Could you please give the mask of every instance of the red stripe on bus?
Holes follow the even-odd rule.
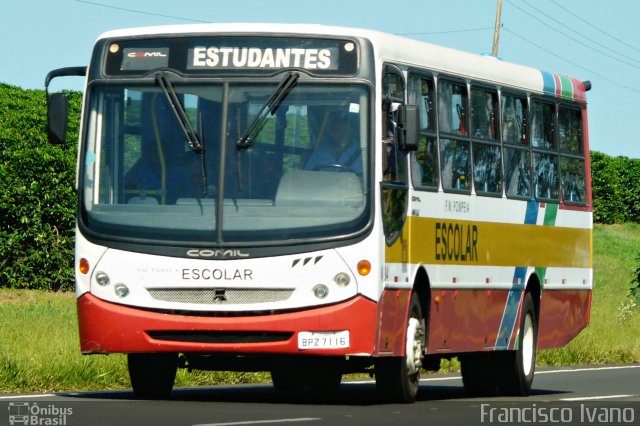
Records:
[[[149,311],[107,302],[87,293],[77,299],[81,349],[83,353],[178,352],[212,352],[306,354],[327,355],[372,354],[374,350],[375,335],[372,331],[372,324],[376,324],[378,307],[375,302],[359,296],[339,304],[294,312],[253,316],[221,317],[181,315]],[[190,331],[234,332],[243,331],[268,332],[293,332],[292,337],[284,341],[255,343],[210,343],[157,340],[149,336],[150,331]],[[350,330],[350,347],[345,349],[324,349],[298,350],[297,331],[337,331]]]

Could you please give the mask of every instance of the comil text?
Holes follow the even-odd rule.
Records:
[[[465,224],[446,222],[437,222],[435,225],[435,261],[461,261],[474,262],[478,261],[478,247],[477,249],[479,235],[477,225],[473,224]]]

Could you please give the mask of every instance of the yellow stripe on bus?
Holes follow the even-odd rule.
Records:
[[[462,265],[495,266],[521,266],[590,268],[592,263],[591,244],[591,229],[519,224],[409,217],[404,227],[402,235],[392,246],[386,248],[386,262],[391,263],[457,264]]]

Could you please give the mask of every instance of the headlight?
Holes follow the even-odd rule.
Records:
[[[343,272],[340,273],[339,273],[334,277],[334,281],[337,285],[341,287],[345,287],[349,285],[350,281],[350,279],[349,275]]]
[[[313,287],[313,292],[316,297],[320,299],[322,299],[326,298],[329,292],[329,290],[327,286],[323,284],[317,284],[317,285]]]
[[[97,283],[101,286],[105,286],[109,284],[110,283],[110,279],[108,275],[106,273],[102,272],[97,272],[96,275],[95,279]]]
[[[115,293],[118,297],[122,298],[126,297],[129,293],[129,290],[127,286],[121,283],[119,283],[115,285],[114,289]]]

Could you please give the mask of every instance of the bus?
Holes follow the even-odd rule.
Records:
[[[133,392],[140,398],[166,398],[172,390],[177,369],[270,372],[276,391],[325,395],[338,389],[343,374],[363,372],[373,375],[379,395],[386,401],[413,402],[417,395],[421,371],[439,369],[441,360],[459,357],[465,391],[477,395],[527,395],[532,387],[537,349],[562,347],[589,324],[592,289],[592,211],[586,97],[590,82],[371,30],[310,25],[240,24],[200,24],[115,30],[98,37],[88,66],[55,69],[46,77],[50,143],[64,142],[68,120],[65,93],[48,94],[50,81],[61,76],[85,76],[78,154],[75,282],[81,353],[86,354],[126,353]]]

